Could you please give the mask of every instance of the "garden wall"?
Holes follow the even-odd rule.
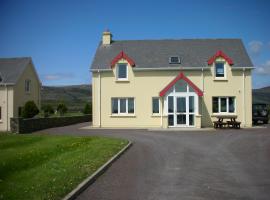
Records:
[[[88,122],[92,121],[92,115],[85,115],[81,116],[75,116],[61,117],[41,118],[33,118],[29,119],[17,118],[11,118],[10,120],[10,124],[11,132],[16,133],[30,133],[34,131],[50,128],[55,127],[65,126],[75,124],[77,123]]]

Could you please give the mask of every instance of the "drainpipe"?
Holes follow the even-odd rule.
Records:
[[[6,123],[7,121],[6,127],[6,131],[8,131],[9,118],[8,111],[8,105],[9,107],[8,100],[8,88],[6,84],[5,83],[6,91],[6,117],[7,115]]]
[[[243,104],[243,123],[245,127],[246,125],[246,118],[245,103],[245,68],[243,68],[243,72],[242,76],[243,80],[243,94],[242,92],[243,96],[243,100],[242,98]]]
[[[163,97],[160,98],[161,104],[161,109],[160,107],[161,111],[161,129],[163,126]]]
[[[99,77],[98,75],[99,79],[99,100],[98,98],[99,106],[99,127],[101,127],[101,73],[99,69],[98,71],[98,73]]]
[[[202,77],[201,75],[202,79],[202,89],[203,95],[201,99],[201,106],[200,113],[203,117],[203,106],[204,92],[204,65],[202,68]]]

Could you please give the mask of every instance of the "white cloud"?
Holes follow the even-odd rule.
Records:
[[[74,78],[74,75],[70,73],[57,73],[53,74],[47,74],[43,76],[43,79],[49,81],[59,80],[70,79]]]
[[[256,68],[256,72],[257,74],[266,75],[270,75],[270,60],[267,61],[263,64],[260,66]]]
[[[248,47],[249,45],[249,49],[252,53],[256,54],[260,53],[261,49],[262,49],[263,43],[260,41],[254,41],[256,40],[249,42]]]

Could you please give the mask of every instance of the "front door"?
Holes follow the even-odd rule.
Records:
[[[194,126],[194,96],[182,95],[184,96],[168,96],[168,125],[171,127],[190,127]]]

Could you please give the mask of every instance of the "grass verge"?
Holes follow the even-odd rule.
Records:
[[[128,142],[124,140],[91,136],[91,137],[58,136],[38,135],[17,135],[1,134],[0,139],[0,199],[61,199],[74,188],[83,180],[94,172],[115,154],[121,150]]]

